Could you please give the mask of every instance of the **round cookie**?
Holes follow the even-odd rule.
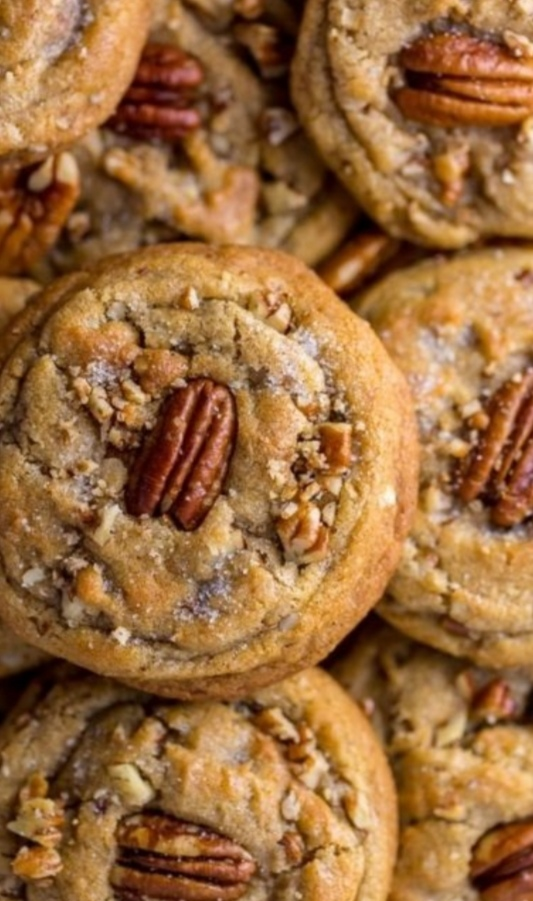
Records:
[[[184,237],[215,243],[243,243],[284,249],[312,265],[330,253],[346,234],[359,214],[352,198],[326,168],[297,120],[288,92],[288,68],[301,13],[294,4],[272,0],[261,3],[214,3],[162,0],[155,6],[149,39],[133,81],[109,123],[80,142],[73,148],[81,173],[81,196],[59,243],[48,261],[48,269],[55,274],[75,269],[110,253]]]
[[[384,755],[364,716],[331,678],[317,670],[309,670],[237,704],[167,702],[76,671],[35,682],[0,732],[3,767],[0,776],[0,895],[50,901],[106,901],[133,898],[275,901],[385,901],[395,853],[396,817],[394,789]]]
[[[64,277],[45,291],[0,338],[0,355],[10,354],[0,376],[0,495],[1,613],[22,637],[51,652],[95,670],[171,696],[238,695],[322,658],[379,598],[395,566],[413,513],[418,464],[415,425],[406,384],[369,328],[299,262],[277,251],[185,245],[164,245],[105,261],[94,269]]]
[[[531,894],[533,834],[533,729],[531,716],[533,695],[532,679],[516,671],[490,672],[422,646],[383,625],[376,627],[364,625],[334,671],[336,676],[357,701],[361,702],[381,735],[397,785],[400,809],[399,854],[388,901],[511,901],[527,901]]]
[[[133,75],[149,26],[150,0],[47,0],[0,0],[0,95],[2,110],[0,125],[0,156],[19,163],[42,159],[57,148],[66,146],[101,123],[111,114]]]
[[[299,116],[325,158],[364,209],[391,234],[414,242],[441,248],[458,248],[488,236],[533,238],[532,164],[533,160],[533,27],[529,5],[511,0],[429,0],[423,4],[407,0],[385,3],[380,0],[311,0],[307,5],[295,59],[293,93]]]
[[[533,342],[533,251],[507,248],[473,252],[451,259],[436,258],[387,277],[364,294],[356,308],[368,318],[409,381],[417,410],[422,451],[419,504],[414,528],[405,545],[402,559],[379,612],[404,632],[441,649],[494,667],[531,666],[533,646],[532,486],[529,463],[531,452],[529,417],[533,407],[531,357]]]

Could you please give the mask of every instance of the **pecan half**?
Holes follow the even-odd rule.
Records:
[[[204,73],[199,61],[172,44],[150,43],[145,47],[133,81],[114,114],[107,122],[107,126],[118,133],[138,139],[152,140],[156,139],[171,143],[176,142],[200,126],[200,114],[194,106],[198,88],[204,79]]]
[[[400,248],[400,242],[380,231],[374,230],[358,234],[339,248],[324,262],[318,267],[317,271],[320,276],[333,291],[342,296],[351,294],[355,291],[380,269],[383,264],[396,255]]]
[[[119,824],[117,832],[117,860],[111,871],[110,881],[118,901],[130,901],[134,898],[180,901],[232,901],[243,896],[256,870],[256,864],[248,852],[238,844],[210,829],[186,822],[165,814],[144,813],[127,817]]]
[[[404,67],[406,84],[393,93],[394,100],[405,117],[427,124],[447,128],[459,126],[478,126],[497,127],[518,124],[533,113],[533,59],[516,55],[508,48],[494,40],[457,33],[441,33],[422,37],[403,49],[399,55],[399,64]]]
[[[485,834],[474,847],[470,869],[470,877],[475,888],[479,891],[482,901],[529,901],[533,895],[533,821],[524,821],[496,828]]]
[[[491,507],[491,518],[494,524],[501,526],[513,526],[533,514],[533,369],[527,369],[524,373],[505,382],[492,396],[486,408],[488,425],[480,434],[479,439],[467,458],[457,492],[460,499],[467,503],[479,497]]]
[[[126,509],[133,516],[169,514],[184,531],[192,531],[200,526],[221,492],[234,448],[237,429],[237,413],[234,399],[230,389],[206,378],[191,380],[185,387],[176,389],[167,402],[157,426],[150,435],[133,468],[126,491]]]
[[[39,165],[20,169],[6,164],[0,168],[0,274],[11,275],[23,273],[40,260],[55,243],[75,204],[80,192],[79,171],[74,157],[70,153],[64,152],[54,157],[50,157]]]

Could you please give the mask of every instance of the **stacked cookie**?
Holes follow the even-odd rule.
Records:
[[[397,814],[394,781],[376,735],[348,694],[312,664],[319,663],[380,599],[397,564],[414,511],[418,464],[416,428],[407,384],[374,332],[298,259],[315,264],[339,245],[358,216],[357,207],[306,137],[289,98],[288,77],[302,10],[283,3],[100,2],[56,2],[45,10],[0,6],[5,72],[7,146],[0,146],[3,212],[0,263],[5,283],[0,340],[0,614],[5,645],[0,660],[5,675],[44,663],[16,703],[6,687],[0,742],[0,898],[82,901],[281,899],[386,901],[396,850]]]
[[[0,730],[0,898],[24,901],[430,901],[529,901],[533,871],[529,553],[533,497],[533,249],[506,244],[426,259],[432,249],[456,250],[481,240],[533,236],[529,194],[533,100],[533,36],[525,1],[388,3],[375,0],[57,0],[47,5],[0,0],[0,208],[0,675],[4,676]],[[368,620],[337,654],[329,675],[316,667],[374,607],[389,624]],[[32,680],[6,677],[39,666]]]

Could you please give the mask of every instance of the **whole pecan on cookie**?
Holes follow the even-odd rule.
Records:
[[[473,885],[479,891],[482,901],[529,901],[533,895],[533,821],[524,821],[498,827],[485,834],[479,841],[473,851],[470,869],[470,874]]]
[[[129,816],[122,820],[117,829],[117,860],[111,871],[110,881],[118,901],[134,898],[183,901],[232,901],[244,895],[256,870],[256,865],[250,854],[238,844],[210,829],[187,822],[165,814],[151,812]]]
[[[462,126],[477,126],[498,127],[518,124],[533,113],[533,58],[514,55],[511,49],[493,39],[476,37],[461,33],[450,32],[423,36],[399,52],[399,64],[404,68],[406,84],[393,93],[393,98],[405,117],[427,124],[447,128]]]
[[[80,192],[80,181],[78,168],[74,158],[70,153],[65,152],[50,157],[38,165],[19,169],[7,163],[0,167],[0,275],[14,275],[26,272],[45,255],[55,243],[75,204]]]
[[[468,455],[457,489],[458,496],[465,503],[480,498],[490,506],[491,521],[498,526],[514,526],[533,514],[533,368],[529,368],[522,373],[508,380],[492,395],[486,408],[487,426],[480,432],[478,440]]]
[[[234,398],[229,388],[206,378],[199,378],[174,391],[166,403],[157,426],[149,436],[134,465],[126,490],[126,509],[133,516],[169,514],[178,526],[188,532],[200,527],[222,490],[234,448],[237,430],[237,412]]]
[[[117,132],[138,139],[152,140],[157,139],[171,143],[179,140],[201,125],[200,113],[194,106],[198,88],[204,79],[204,72],[200,64],[194,57],[174,45],[153,42],[145,47],[133,81],[114,114],[107,122],[107,126]]]

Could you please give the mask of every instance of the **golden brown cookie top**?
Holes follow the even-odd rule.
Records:
[[[401,628],[452,653],[465,654],[489,666],[530,665],[533,627],[530,598],[533,495],[531,475],[531,350],[533,339],[533,255],[530,249],[488,249],[450,259],[433,259],[390,276],[365,293],[358,308],[370,320],[411,384],[417,410],[422,450],[419,503],[416,523],[381,611]]]
[[[532,678],[511,669],[499,673],[474,666],[419,645],[382,624],[364,625],[334,672],[354,699],[363,704],[372,722],[379,728],[395,777],[400,801],[400,845],[390,901],[458,901],[504,901],[525,896],[520,893],[530,880],[533,845],[533,769]]]
[[[45,885],[49,901],[86,901],[89,882],[93,901],[131,898],[180,898],[254,901],[266,897],[287,901],[298,896],[307,901],[383,901],[387,895],[395,846],[396,823],[393,785],[382,752],[364,717],[341,689],[323,672],[309,670],[237,704],[167,702],[76,671],[34,684],[0,733],[3,765],[2,774],[0,892],[10,886],[16,897],[25,897]]]
[[[323,155],[363,207],[393,235],[430,246],[456,249],[488,236],[533,237],[531,190],[533,87],[533,32],[529,5],[511,0],[477,0],[469,3],[434,0],[418,5],[406,0],[385,5],[378,0],[313,0],[307,5],[294,69],[294,97],[300,116]]]
[[[2,106],[0,126],[0,156],[26,162],[44,157],[54,150],[71,142],[105,120],[113,110],[132,76],[147,32],[150,7],[150,0],[53,0],[43,3],[38,0],[3,0],[0,4],[0,95]]]
[[[49,258],[49,269],[57,274],[76,269],[111,252],[121,252],[144,245],[185,237],[215,243],[253,244],[287,250],[311,266],[328,254],[345,236],[359,213],[351,197],[328,170],[300,125],[289,95],[289,67],[301,14],[296,4],[274,0],[258,3],[161,0],[154,7],[149,37],[138,67],[113,116],[99,130],[88,135],[73,148],[81,173],[81,196],[59,244]]]
[[[416,480],[417,448],[407,388],[370,329],[299,262],[276,252],[188,245],[167,245],[110,260],[90,271],[69,276],[49,288],[3,338],[3,352],[12,351],[1,375],[0,532],[7,603],[5,612],[24,636],[88,666],[180,696],[195,691],[241,692],[276,677],[326,653],[379,596],[393,568],[410,519]]]

